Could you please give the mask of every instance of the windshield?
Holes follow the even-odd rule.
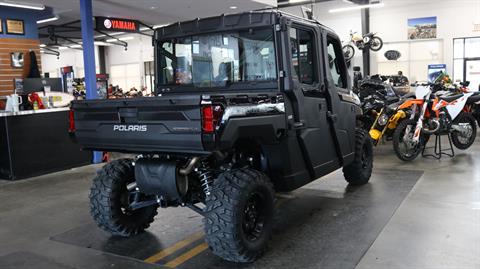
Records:
[[[213,34],[202,35],[180,38],[162,43],[159,49],[159,85],[188,85],[196,87],[225,87],[237,82],[264,81],[271,81],[277,79],[275,53],[272,29],[250,29],[250,30]]]

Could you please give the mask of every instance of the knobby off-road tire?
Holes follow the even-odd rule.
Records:
[[[476,119],[470,114],[462,112],[453,122],[453,124],[469,123],[467,124],[469,124],[471,128],[471,132],[470,137],[465,138],[461,136],[463,135],[457,131],[453,131],[451,135],[452,141],[452,142],[456,148],[463,150],[465,150],[472,146],[475,141],[477,132]]]
[[[412,161],[422,152],[426,145],[429,139],[428,135],[421,134],[420,139],[417,146],[408,154],[404,154],[401,149],[403,143],[403,139],[406,128],[410,125],[411,127],[411,131],[414,131],[415,127],[416,127],[417,121],[408,119],[400,122],[395,130],[393,134],[393,147],[396,155],[400,160],[407,161]]]
[[[257,259],[263,252],[272,233],[274,204],[274,196],[273,185],[267,176],[256,170],[244,168],[228,171],[221,174],[215,181],[211,193],[206,200],[206,212],[204,221],[207,243],[214,254],[226,260],[236,262],[251,262]]]
[[[344,52],[345,61],[348,62],[354,57],[355,53],[355,49],[352,45],[348,44],[342,47],[343,54]]]
[[[383,46],[383,40],[379,37],[376,36],[372,37],[370,48],[371,50],[376,52],[377,51],[381,50]]]
[[[356,130],[355,153],[355,157],[353,162],[343,168],[344,177],[347,182],[352,185],[362,185],[368,183],[372,173],[373,165],[373,145],[370,137],[368,133],[363,129],[357,128]]]
[[[127,184],[134,182],[134,168],[130,159],[119,159],[111,162],[107,164],[99,171],[93,181],[90,196],[90,203],[91,215],[99,227],[112,234],[126,237],[135,235],[145,230],[152,223],[157,212],[158,205],[154,205],[138,209],[133,211],[125,209],[126,205],[125,199],[128,197]]]

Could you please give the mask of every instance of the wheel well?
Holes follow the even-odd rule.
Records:
[[[234,148],[235,150],[235,155],[239,157],[240,160],[247,161],[252,168],[266,173],[268,169],[268,165],[263,152],[261,144],[258,140],[252,139],[244,138],[236,141]]]

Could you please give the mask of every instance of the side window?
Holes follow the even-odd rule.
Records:
[[[293,28],[291,28],[289,33],[290,39],[293,70],[292,72],[293,78],[304,84],[313,84],[318,81],[315,68],[316,64],[314,60],[315,56],[314,51],[315,51],[314,34],[310,31]]]
[[[333,80],[336,86],[342,88],[347,88],[347,78],[346,74],[345,65],[340,62],[343,58],[341,56],[343,52],[340,44],[338,40],[334,39],[335,38],[327,37],[328,55],[328,61],[329,69],[331,73]]]

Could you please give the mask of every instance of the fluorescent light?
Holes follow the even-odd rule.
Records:
[[[35,23],[40,24],[48,22],[55,21],[59,19],[59,16],[55,16],[53,17],[41,20],[39,20]]]
[[[228,8],[233,9],[237,9],[237,6],[231,6]]]
[[[40,4],[26,3],[14,2],[6,1],[2,1],[1,3],[0,1],[0,6],[5,6],[21,8],[39,10],[44,10],[45,8],[45,6]]]
[[[47,47],[45,46],[47,45],[43,44],[38,45],[42,48]]]
[[[163,27],[169,25],[167,24],[161,24],[159,25],[155,25],[151,28],[155,29]]]
[[[368,8],[376,8],[383,7],[386,5],[383,3],[376,3],[372,4],[362,5],[357,5],[349,7],[340,8],[334,9],[329,10],[329,13],[334,13],[347,11],[358,10]]]
[[[68,47],[73,49],[76,48],[82,48],[82,46],[78,44],[73,45],[70,46]]]
[[[121,41],[133,40],[135,38],[132,36],[128,36],[119,38],[117,38]],[[119,40],[116,39],[107,39],[106,42],[115,42]]]
[[[104,42],[99,41],[95,41],[94,44],[94,45],[101,46],[110,46],[112,45]]]
[[[67,47],[63,46],[59,46],[58,49],[61,50],[65,50],[69,48]]]
[[[307,2],[310,0],[290,0],[286,3],[289,4],[291,4],[303,2]]]

